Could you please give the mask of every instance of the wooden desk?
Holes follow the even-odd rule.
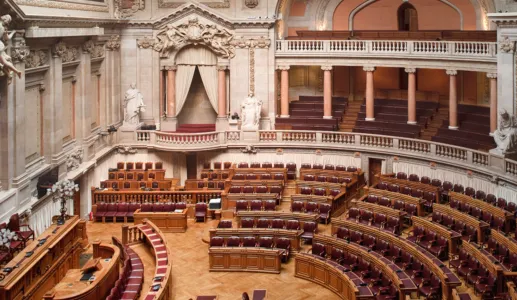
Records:
[[[471,216],[454,209],[447,205],[438,204],[434,203],[433,206],[433,210],[442,214],[451,216],[451,217],[475,228],[477,232],[477,241],[481,243],[485,243],[485,232],[490,226],[490,225]]]
[[[497,278],[495,286],[496,290],[496,294],[503,292],[504,277],[504,273],[510,271],[499,262],[493,255],[484,249],[478,247],[478,246],[471,243],[464,242],[462,245],[463,249],[468,252],[471,256],[475,257],[481,265],[485,267],[491,274],[496,276]]]
[[[435,257],[425,249],[412,242],[376,228],[345,220],[333,219],[331,221],[332,226],[331,231],[333,235],[336,233],[338,227],[345,227],[351,230],[354,230],[371,235],[377,238],[385,241],[392,245],[396,245],[405,251],[410,253],[419,261],[426,265],[429,270],[439,277],[442,284],[442,298],[448,300],[452,299],[452,289],[462,284],[459,278],[450,270],[439,259]]]
[[[385,190],[378,189],[371,187],[365,187],[363,188],[365,195],[374,195],[389,198],[391,201],[392,207],[397,199],[407,203],[413,204],[417,206],[417,215],[422,217],[426,215],[425,211],[423,206],[425,202],[425,200],[407,195],[402,194]]]
[[[108,244],[101,244],[99,240],[93,243],[94,251],[94,258],[100,258],[101,269],[94,272],[95,280],[91,281],[79,281],[84,273],[79,269],[71,269],[67,271],[63,279],[50,291],[46,293],[43,299],[47,300],[54,299],[64,300],[69,299],[78,300],[82,299],[87,300],[92,300],[105,299],[110,293],[111,289],[115,284],[119,276],[119,269],[120,249],[114,245]]]
[[[428,220],[421,217],[412,216],[412,221],[414,226],[422,226],[425,230],[429,230],[435,232],[439,236],[446,238],[448,241],[449,254],[458,254],[458,246],[461,241],[461,234],[446,227]]]
[[[406,274],[404,270],[401,269],[395,264],[378,253],[370,250],[368,248],[333,237],[320,234],[314,234],[313,243],[322,243],[327,249],[326,253],[331,253],[333,247],[341,250],[345,253],[351,253],[362,259],[368,261],[373,266],[380,270],[383,275],[388,277],[395,286],[399,292],[399,299],[404,300],[406,296],[412,296],[412,298],[416,298],[418,288],[412,280],[410,276]]]
[[[233,171],[232,178],[234,174],[271,174],[271,175],[273,179],[274,174],[283,174],[284,182],[287,180],[287,169],[285,168],[234,168]]]
[[[159,228],[164,232],[185,232],[187,228],[187,209],[184,209],[182,213],[170,212],[141,212],[141,209],[137,209],[134,213],[134,225],[142,224],[146,218],[147,219],[155,224]]]
[[[505,223],[505,229],[504,231],[508,233],[510,231],[512,223],[514,222],[515,218],[514,214],[510,212],[490,204],[481,200],[475,199],[469,196],[450,191],[449,192],[449,197],[450,201],[455,200],[469,204],[472,208],[472,206],[480,208],[482,211],[491,213],[494,217],[496,216],[504,219]]]
[[[65,275],[70,268],[79,268],[79,257],[82,252],[83,245],[87,244],[86,227],[86,221],[80,220],[78,216],[73,216],[61,226],[53,224],[46,230],[33,242],[11,260],[5,267],[15,268],[10,273],[0,272],[5,277],[0,282],[0,299],[4,300],[19,299],[42,299],[45,293],[53,288]],[[42,246],[38,246],[38,240],[46,239]],[[24,257],[28,251],[34,251],[30,257]]]
[[[350,201],[350,207],[355,207],[359,209],[369,210],[370,211],[374,213],[379,213],[383,214],[387,216],[395,217],[400,219],[407,214],[406,212],[402,211],[376,204],[362,201],[359,201],[354,199]]]
[[[250,228],[227,228],[213,228],[209,230],[209,237],[211,238],[215,236],[225,237],[236,236],[241,237],[245,237],[252,236],[257,238],[262,237],[273,237],[274,240],[281,237],[291,239],[291,252],[295,253],[296,252],[300,251],[301,247],[301,235],[303,232],[302,230],[298,230],[274,229]]]
[[[318,214],[294,213],[288,212],[266,211],[240,211],[236,213],[236,220],[240,228],[241,220],[243,218],[252,218],[256,220],[259,219],[271,219],[294,220],[298,220],[300,223],[300,228],[303,228],[303,224],[309,221],[318,224],[319,218]]]
[[[317,188],[321,188],[325,189],[325,195],[330,196],[330,191],[333,190],[339,190],[342,192],[346,192],[346,190],[347,184],[334,183],[328,182],[308,181],[300,180],[296,180],[296,192],[297,194],[301,194],[301,188],[304,187],[308,187],[312,189]]]
[[[209,203],[210,199],[221,198],[221,191],[217,190],[211,191],[205,191],[201,190],[193,191],[141,191],[137,190],[131,191],[97,190],[92,188],[92,206],[102,202],[107,203],[133,202],[141,204],[147,202],[155,203],[162,202],[172,202],[176,203],[180,202],[191,203],[197,203],[201,202],[205,203]]]
[[[491,237],[495,239],[499,245],[500,244],[501,244],[505,246],[509,249],[510,253],[517,253],[517,240],[511,237],[507,236],[506,236],[499,231],[492,229],[491,232]],[[511,272],[513,271],[506,268],[505,268],[503,263],[503,271],[505,276],[517,276],[517,272]]]
[[[318,284],[332,291],[342,299],[347,300],[351,300],[362,299],[366,300],[375,299],[374,294],[368,286],[356,286],[353,280],[356,279],[353,273],[349,272],[345,273],[340,269],[338,265],[328,260],[325,260],[307,253],[298,253],[295,257],[295,277],[301,278]]]
[[[409,181],[409,180],[398,179],[390,176],[376,174],[375,177],[379,178],[379,181],[382,182],[399,185],[399,187],[408,187],[414,190],[418,189],[424,192],[431,192],[435,193],[435,198],[434,203],[440,203],[440,199],[441,195],[440,187],[436,187],[431,185],[418,182]]]
[[[303,180],[305,175],[325,176],[329,177],[333,176],[338,177],[357,179],[358,188],[364,185],[365,183],[364,177],[364,173],[362,170],[358,169],[358,171],[354,172],[342,171],[332,170],[318,169],[314,169],[310,168],[312,169],[300,169],[300,174],[299,178]]]
[[[236,193],[224,193],[220,196],[222,197],[222,202],[221,206],[222,210],[234,209],[238,200],[247,200],[245,201],[259,200],[263,202],[267,200],[277,200],[278,194],[265,193],[261,194],[256,194]],[[261,204],[264,205],[264,203]]]
[[[209,272],[220,271],[254,272],[269,273],[274,273],[279,274],[281,269],[281,257],[283,250],[279,249],[271,249],[252,247],[209,247]]]
[[[225,181],[227,180],[219,180],[197,179],[187,179],[185,182],[185,189],[188,190],[222,190],[224,189]],[[202,185],[202,187],[199,186]]]

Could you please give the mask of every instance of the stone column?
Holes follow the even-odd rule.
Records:
[[[281,106],[280,117],[283,118],[288,118],[289,116],[289,72],[290,66],[278,66],[278,68],[281,72]]]
[[[374,83],[373,72],[375,71],[375,67],[371,66],[367,66],[363,67],[363,69],[366,73],[366,89],[365,93],[366,99],[366,116],[365,120],[368,121],[373,121],[375,120],[374,113]]]
[[[405,68],[405,72],[409,73],[408,74],[408,124],[413,124],[411,125],[417,124],[416,113],[416,69],[414,68]]]
[[[498,106],[497,99],[497,73],[487,73],[487,78],[489,78],[490,84],[490,134],[493,134],[496,129],[497,131],[497,104]]]
[[[457,113],[457,70],[446,70],[446,74],[449,75],[450,86],[449,91],[449,126],[448,128],[452,130],[458,130]]]
[[[324,93],[323,91],[324,97],[324,113],[323,118],[326,119],[332,119],[332,78],[331,74],[332,66],[322,66],[321,69],[323,70],[324,74],[323,78],[324,80]]]
[[[167,107],[166,109],[168,118],[169,117],[174,117],[176,116],[175,95],[175,78],[177,67],[174,65],[170,66],[166,66],[165,69],[167,72]]]
[[[218,118],[227,118],[226,97],[227,99],[226,92],[226,72],[227,66],[218,66]]]
[[[515,26],[516,22],[514,17],[502,20],[496,20],[500,17],[493,17],[498,26],[497,31],[498,36],[497,53],[497,72],[498,76],[497,83],[497,100],[497,110],[505,109],[509,114],[516,114],[515,90],[515,77],[516,73],[515,62],[515,45],[516,33],[517,31]]]

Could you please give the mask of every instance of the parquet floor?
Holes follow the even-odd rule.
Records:
[[[251,296],[253,289],[266,289],[270,300],[277,299],[289,300],[318,299],[332,300],[339,299],[334,293],[316,284],[294,277],[294,258],[286,264],[282,264],[282,270],[280,274],[269,274],[238,272],[208,272],[208,246],[203,240],[208,241],[208,229],[217,226],[218,221],[208,221],[204,223],[196,223],[192,220],[188,220],[188,228],[186,233],[169,233],[165,234],[171,249],[173,265],[172,270],[173,285],[172,299],[179,299],[183,300],[194,299],[199,295],[217,295],[219,300],[234,299],[241,299],[242,292],[247,292]],[[111,243],[111,236],[121,237],[121,229],[122,223],[96,223],[88,222],[87,227],[88,236],[90,241],[98,239],[104,242]],[[155,268],[154,259],[149,251],[142,245],[132,246],[144,261],[144,278],[152,278]],[[330,232],[330,226],[320,225],[320,232]],[[144,283],[143,290],[147,290],[150,285]],[[304,251],[309,250],[310,246],[304,246]],[[287,205],[282,205],[287,211]]]

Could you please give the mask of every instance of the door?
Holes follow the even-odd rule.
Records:
[[[197,177],[197,157],[196,153],[192,153],[194,154],[188,154],[186,155],[187,171],[187,179],[196,179]]]
[[[381,174],[382,168],[382,161],[384,160],[380,159],[370,158],[369,161],[369,171],[368,176],[369,185],[372,186],[376,185],[378,183],[378,179],[374,175]]]
[[[74,195],[73,202],[73,215],[77,215],[77,216],[81,217],[80,209],[81,205],[80,200],[80,192],[76,192]],[[79,184],[79,182],[77,181],[74,183]]]

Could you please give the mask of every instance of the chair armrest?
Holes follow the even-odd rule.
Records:
[[[32,231],[32,229],[29,224],[20,224],[19,227],[26,227],[30,230]]]

